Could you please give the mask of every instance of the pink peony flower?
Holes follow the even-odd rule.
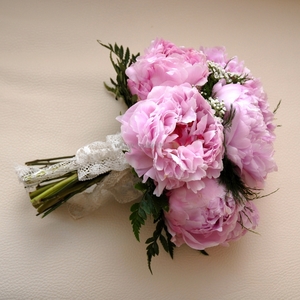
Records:
[[[223,245],[227,245],[227,242],[232,241],[238,240],[239,239],[243,236],[250,230],[255,230],[258,224],[259,220],[259,214],[257,209],[253,201],[248,201],[244,206],[242,210],[239,213],[239,218],[233,231],[231,231]]]
[[[235,115],[230,128],[225,130],[225,135],[226,155],[232,162],[236,164],[239,169],[240,175],[243,181],[251,188],[263,188],[266,177],[268,173],[277,170],[273,157],[274,126],[272,125],[273,115],[268,109],[265,94],[260,90],[260,86],[255,82],[251,82],[247,85],[233,84],[222,85],[221,81],[213,88],[214,97],[223,100],[228,112],[232,104],[235,111]]]
[[[137,58],[137,61],[126,70],[126,75],[129,77],[128,82],[128,86],[132,94],[138,95],[139,99],[142,100],[146,99],[149,92],[156,86],[173,86],[185,83],[189,83],[192,85],[202,85],[206,83],[208,74],[208,69],[205,55],[200,51],[194,49],[175,46],[173,43],[160,39],[156,39],[146,51],[144,55]]]
[[[214,117],[214,112],[206,101],[196,89],[187,84],[179,86],[169,87],[162,86],[154,87],[145,101],[140,101],[127,110],[123,116],[117,118],[122,124],[121,129],[122,137],[131,150],[125,155],[128,162],[145,182],[148,178],[152,178],[157,184],[155,194],[160,195],[165,188],[169,190],[180,187],[186,183],[187,188],[196,192],[204,187],[203,177],[218,178],[223,167],[222,160],[224,152],[223,141],[223,127],[219,118]]]
[[[200,50],[206,55],[207,59],[216,63],[226,70],[228,72],[234,73],[242,75],[243,74],[250,74],[250,70],[244,66],[244,62],[240,62],[236,56],[231,58],[228,58],[225,47],[213,47],[209,48],[201,47]]]
[[[274,118],[274,114],[270,111],[269,104],[267,100],[267,96],[263,90],[260,80],[254,78],[251,80],[249,80],[245,82],[244,86],[248,88],[251,94],[256,98],[258,106],[261,111],[266,127],[270,134],[269,136],[265,136],[267,142],[270,142],[275,140],[275,134],[274,132],[276,127],[274,123],[273,124]]]
[[[184,186],[169,192],[169,212],[164,213],[166,224],[169,232],[172,236],[172,242],[178,247],[185,243],[190,247],[194,249],[201,250],[222,244],[225,245],[231,240],[236,240],[248,231],[244,228],[254,229],[258,222],[258,215],[254,205],[249,203],[245,204],[248,206],[237,205],[232,197],[226,197],[226,192],[223,186],[219,185],[216,179],[203,179],[205,186],[201,191],[195,193]],[[244,227],[241,226],[241,220]]]
[[[206,55],[207,59],[216,63],[223,67],[226,65],[227,61],[228,61],[225,47],[221,47],[200,47],[200,50]]]

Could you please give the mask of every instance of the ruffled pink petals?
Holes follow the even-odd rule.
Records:
[[[140,101],[133,106],[122,116],[117,119],[122,123],[121,130],[124,141],[129,146],[130,150],[126,155],[127,160],[135,169],[138,175],[143,177],[145,182],[150,177],[158,184],[154,194],[160,195],[164,189],[170,190],[181,186],[185,184],[195,192],[203,188],[204,184],[201,178],[210,177],[218,178],[223,167],[222,161],[224,153],[223,140],[223,127],[220,119],[215,117],[211,108],[205,99],[199,94],[198,90],[185,83],[184,85],[171,87],[160,86],[153,88],[145,101]]]
[[[235,111],[235,115],[230,128],[225,130],[225,135],[226,155],[232,162],[238,166],[242,180],[251,188],[263,188],[267,174],[278,169],[273,158],[273,151],[274,129],[272,123],[273,115],[268,109],[266,102],[266,96],[262,91],[258,92],[256,88],[251,85],[247,86],[232,84],[223,85],[219,84],[214,87],[214,96],[224,101],[228,111],[232,105]]]
[[[203,85],[206,83],[208,74],[208,67],[206,62],[206,58],[203,52],[188,48],[178,47],[172,43],[161,39],[156,39],[151,44],[149,48],[145,51],[145,54],[137,58],[137,61],[126,70],[126,74],[128,77],[128,86],[132,94],[136,94],[141,101],[147,98],[149,92],[156,86],[173,86],[180,85],[184,83],[188,83],[192,85]]]
[[[169,211],[164,214],[168,230],[172,236],[172,242],[178,247],[184,243],[194,249],[201,250],[222,244],[226,245],[229,241],[238,239],[246,233],[247,229],[254,230],[258,223],[258,213],[256,208],[252,202],[249,202],[245,205],[237,205],[234,200],[228,195],[223,187],[214,179],[204,179],[205,187],[199,192],[195,193],[184,186],[174,190],[169,193]]]

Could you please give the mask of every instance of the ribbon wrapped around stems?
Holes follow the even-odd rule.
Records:
[[[26,163],[26,166],[17,166],[16,171],[19,179],[30,193],[32,205],[37,208],[38,214],[52,211],[59,205],[73,198],[69,205],[70,214],[76,219],[82,217],[96,209],[107,201],[112,195],[119,203],[125,203],[136,200],[141,196],[141,192],[135,189],[134,186],[139,180],[133,173],[131,168],[125,158],[125,152],[129,149],[119,133],[114,135],[108,135],[105,142],[100,141],[92,143],[79,149],[74,157],[67,157],[39,160]]]

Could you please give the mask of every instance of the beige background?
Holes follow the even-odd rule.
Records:
[[[300,120],[299,116],[300,24],[300,1],[278,0],[259,1],[149,0],[112,0],[76,1],[0,0],[0,164],[1,168],[0,219],[0,299],[257,299],[300,299],[300,251],[299,228],[300,223],[299,146]],[[186,247],[177,248],[173,262],[164,252],[153,261],[153,277],[147,270],[145,244],[135,241],[128,218],[130,205],[120,205],[112,202],[86,218],[74,222],[64,207],[44,219],[37,217],[14,173],[14,164],[38,158],[73,154],[81,146],[116,132],[119,126],[115,118],[124,107],[107,94],[101,83],[115,74],[108,59],[108,53],[95,40],[126,45],[134,52],[143,51],[155,37],[163,37],[181,45],[194,47],[224,45],[231,56],[235,55],[244,60],[255,76],[260,77],[269,96],[270,104],[274,109],[279,99],[284,100],[276,117],[283,127],[277,129],[276,154],[279,172],[269,175],[265,193],[281,188],[276,194],[256,202],[261,214],[259,235],[249,234],[228,248],[218,247],[208,250],[211,256],[205,257]],[[142,242],[152,233],[153,227],[150,221],[142,231]]]

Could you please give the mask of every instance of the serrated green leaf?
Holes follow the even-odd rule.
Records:
[[[117,87],[117,83],[112,79],[110,77],[110,82],[115,86]]]
[[[153,242],[149,244],[146,248],[147,252],[152,255],[154,254],[153,247],[152,246]]]
[[[161,217],[157,223],[156,229],[155,232],[159,233],[160,235],[164,227],[164,221]]]
[[[153,242],[154,240],[154,238],[152,237],[150,238],[148,238],[145,243],[148,244]]]
[[[119,49],[119,56],[121,60],[123,60],[124,50],[122,44]]]
[[[138,210],[140,204],[139,203],[135,203],[131,206],[130,210],[133,212]]]
[[[133,232],[138,242],[139,241],[140,243],[139,233],[140,235],[140,226],[134,223],[132,223]]]
[[[153,242],[152,246],[153,244],[153,250],[156,256],[157,255],[159,254],[159,247],[157,243],[158,242]]]
[[[139,236],[140,230],[142,223],[136,216],[137,214],[137,212],[133,212],[135,213],[132,213],[130,217],[132,226],[133,232],[137,240],[140,241]]]
[[[112,55],[112,51],[110,54],[110,60],[115,71],[117,72],[116,65],[114,62]]]
[[[131,221],[133,231],[135,236],[138,241],[140,241],[139,237],[140,231],[141,226],[145,224],[145,220],[147,219],[147,216],[143,209],[141,208],[140,203],[136,203],[132,205],[130,209],[132,212],[129,218]]]
[[[130,53],[129,48],[126,48],[125,57],[126,58],[124,58],[126,62],[128,62],[130,55]]]
[[[109,45],[111,44],[106,45],[104,44],[99,40],[97,40],[98,43],[104,47],[111,51],[111,47]]]
[[[112,84],[117,88],[115,90],[111,90],[115,95],[115,99],[123,98],[127,106],[129,107],[136,103],[137,99],[137,95],[132,95],[127,85],[127,81],[128,77],[125,73],[126,69],[133,63],[136,61],[136,57],[140,54],[130,56],[129,48],[126,48],[125,57],[124,56],[124,46],[119,46],[115,43],[114,45],[110,44],[106,45],[98,41],[102,46],[110,50],[110,60],[115,71],[117,75],[116,83]],[[113,53],[115,57],[114,60]]]
[[[171,258],[173,259],[173,257],[175,245],[171,240],[172,238],[172,236],[168,231],[167,227],[164,223],[164,230],[167,238],[168,248],[168,252]]]
[[[168,248],[170,257],[173,259],[174,255],[174,251],[175,245],[170,241],[168,241]]]
[[[137,212],[135,217],[136,221],[140,223],[142,225],[146,224],[145,223],[145,221],[145,220],[147,220],[142,217],[141,216],[139,213],[140,212]]]
[[[151,201],[147,201],[144,199],[142,199],[140,203],[141,208],[149,215],[151,215],[153,210],[153,206]]]
[[[108,90],[110,92],[115,93],[116,89],[115,88],[108,86],[104,81],[104,85],[107,91]]]
[[[167,253],[169,252],[168,243],[166,239],[162,234],[161,236],[160,234],[159,239],[164,249]]]
[[[147,250],[147,257],[148,269],[149,269],[151,274],[153,275],[152,269],[151,266],[152,254],[150,254]]]
[[[138,211],[138,215],[143,219],[146,220],[147,219],[147,215],[143,208],[140,207]]]
[[[119,54],[119,48],[117,44],[115,42],[114,47],[114,51],[118,56]]]

